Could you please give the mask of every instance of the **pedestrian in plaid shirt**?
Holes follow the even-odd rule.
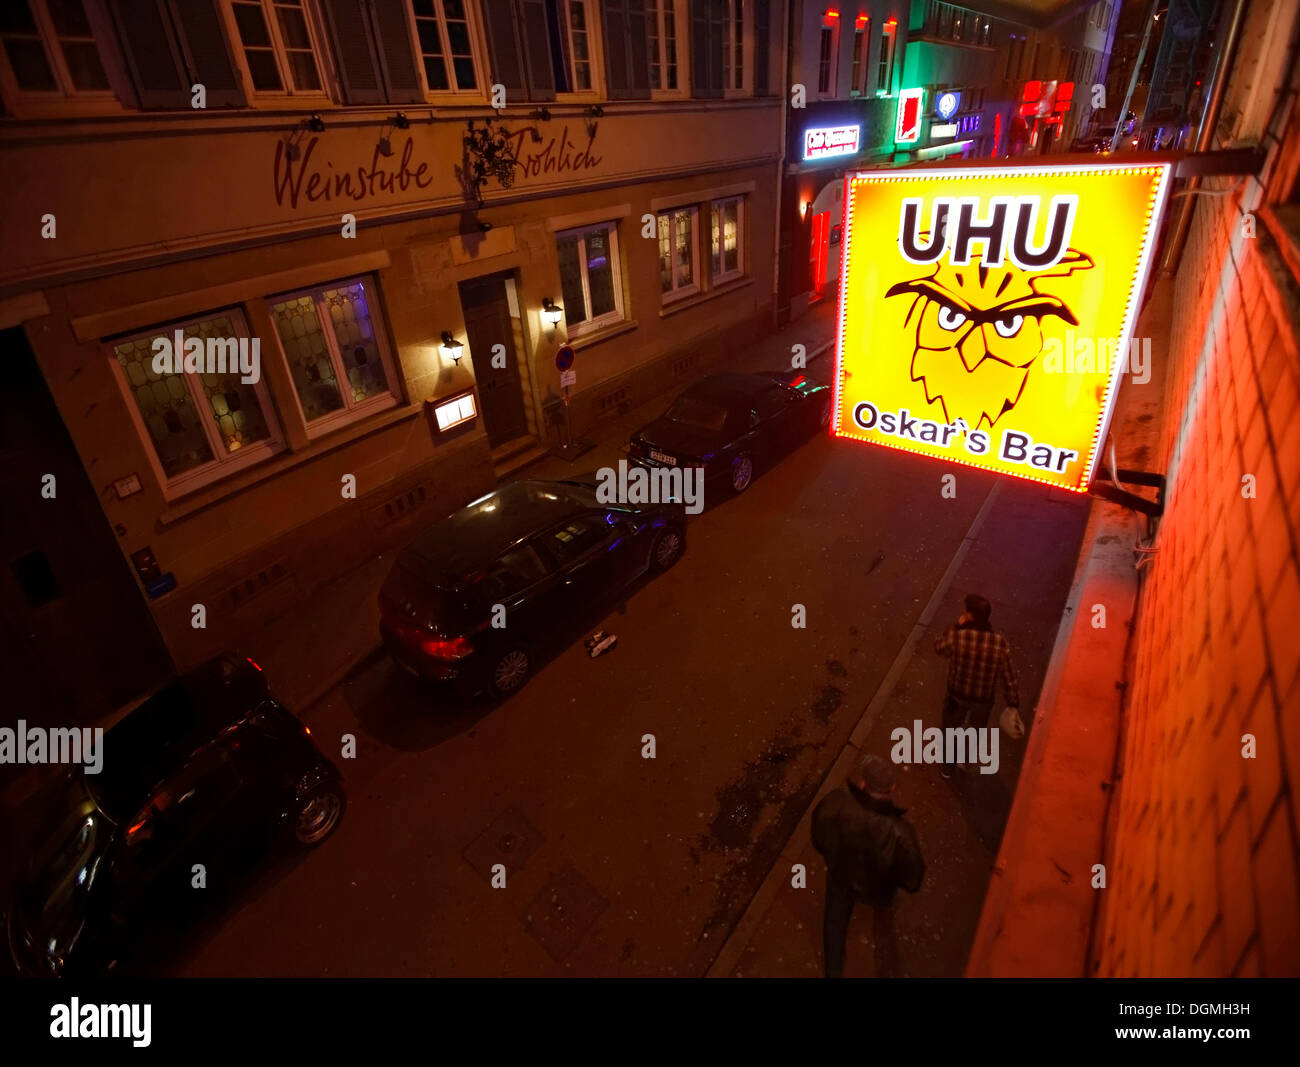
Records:
[[[995,701],[997,683],[1001,681],[1008,708],[1018,712],[1019,692],[1009,644],[1003,635],[994,631],[990,623],[991,603],[979,594],[969,594],[965,600],[966,612],[935,643],[936,652],[951,659],[948,675],[943,714],[944,728],[986,727]],[[950,771],[946,764],[941,766],[941,775],[949,777]]]

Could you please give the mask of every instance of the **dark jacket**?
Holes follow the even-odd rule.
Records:
[[[921,887],[925,867],[915,829],[903,816],[905,811],[886,800],[876,799],[850,784],[825,796],[815,809],[812,822],[813,844],[826,860],[831,877],[850,885],[858,896],[874,906],[889,906],[898,887],[914,893]]]

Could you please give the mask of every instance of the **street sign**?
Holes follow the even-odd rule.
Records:
[[[571,346],[566,344],[560,347],[557,351],[555,358],[555,365],[561,372],[569,370],[573,365],[575,356],[574,350]]]
[[[910,168],[850,174],[846,184],[843,272],[837,340],[835,436],[893,447],[1082,492],[1090,485],[1123,373],[1150,365],[1133,347],[1132,333],[1169,182],[1170,163],[991,165],[938,169]]]
[[[562,387],[567,389],[576,385],[576,370],[562,370],[560,377],[560,383]]]

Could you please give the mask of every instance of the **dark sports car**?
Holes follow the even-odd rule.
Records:
[[[663,416],[631,435],[630,460],[643,467],[703,467],[707,484],[728,484],[735,493],[748,488],[756,470],[768,467],[830,423],[833,399],[831,388],[798,370],[755,373],[720,373],[704,379],[679,395]]]

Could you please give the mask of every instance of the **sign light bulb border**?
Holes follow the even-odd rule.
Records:
[[[956,463],[1003,476],[1019,478],[1080,494],[1088,492],[1099,458],[1099,443],[1104,440],[1108,431],[1121,377],[1128,368],[1130,347],[1138,310],[1137,300],[1144,289],[1150,270],[1157,230],[1156,221],[1161,217],[1168,195],[1172,171],[1172,163],[1126,164],[1104,163],[1018,167],[919,168],[889,172],[873,171],[852,172],[845,175],[843,201],[845,206],[841,250],[841,278],[847,280],[856,188],[861,185],[966,177],[993,178],[1070,175],[1082,179],[1137,173],[1156,176],[1155,184],[1144,214],[1142,241],[1137,265],[1131,277],[1122,321],[1119,352],[1124,356],[1115,359],[1094,431],[1084,472],[1076,485],[1065,485],[1032,474],[999,470],[955,456],[943,457],[888,440],[866,437],[841,428],[845,373],[843,348],[848,287],[845,283],[840,288],[835,356],[833,435],[918,454],[942,462]]]

